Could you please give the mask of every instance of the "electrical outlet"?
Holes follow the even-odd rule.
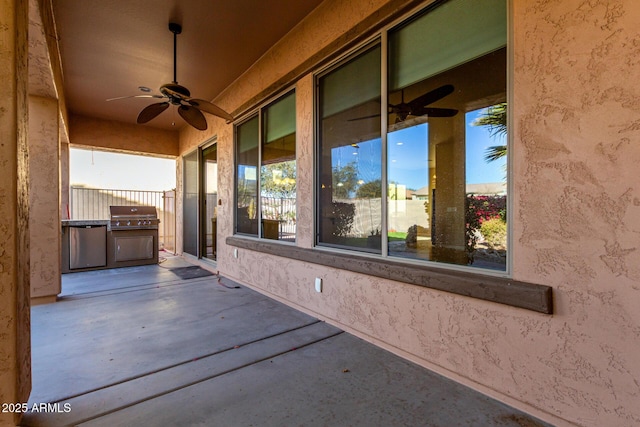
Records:
[[[315,278],[315,288],[316,292],[321,293],[322,291],[322,279],[320,278]]]

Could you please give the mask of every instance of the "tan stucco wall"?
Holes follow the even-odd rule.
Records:
[[[217,134],[219,147],[220,195],[224,205],[218,212],[218,268],[221,273],[338,325],[403,356],[558,425],[623,426],[640,425],[640,311],[637,304],[640,298],[640,184],[636,165],[640,164],[640,63],[640,4],[636,0],[584,1],[514,0],[511,4],[511,91],[512,233],[513,279],[553,286],[556,313],[551,316],[382,279],[242,250],[236,260],[223,239],[233,233],[233,128],[218,119],[209,120],[210,130],[200,133],[187,128],[181,132],[180,152],[185,153]],[[329,1],[215,101],[230,111],[243,106],[323,46],[355,37],[349,30],[383,6],[383,1]],[[297,80],[298,246],[311,247],[313,240],[313,78],[309,73]],[[313,278],[323,277],[324,291],[318,295],[313,289]]]
[[[29,213],[27,117],[27,44],[28,8],[25,0],[0,0],[0,79],[3,83],[4,91],[0,101],[0,185],[0,403],[26,402],[31,388],[30,360],[29,291]],[[14,425],[19,420],[19,415],[7,412],[0,412],[0,426]]]
[[[94,147],[104,150],[127,152],[133,154],[149,154],[170,157],[178,156],[179,136],[177,132],[163,130],[132,124],[127,124],[113,121],[105,120],[70,114],[69,119],[69,141],[72,146],[87,147]]]
[[[556,316],[533,324],[519,319],[521,343],[537,336],[540,347],[528,345],[522,349],[533,353],[532,367],[520,361],[511,364],[516,371],[530,371],[508,389],[513,392],[583,425],[640,425],[640,276],[640,183],[638,171],[640,159],[640,4],[634,0],[614,0],[604,2],[556,1],[518,1],[515,8],[514,109],[514,211],[513,232],[514,278],[548,284],[555,287]]]
[[[29,176],[30,196],[30,213],[29,222],[30,244],[30,281],[32,301],[51,302],[61,290],[60,247],[60,217],[56,214],[60,211],[59,174],[60,176],[59,112],[58,103],[56,99],[29,96],[29,152],[30,172]]]
[[[59,175],[60,189],[59,187],[60,199],[60,219],[63,220],[70,219],[70,153],[69,142],[64,142],[61,137],[60,144],[60,152]]]

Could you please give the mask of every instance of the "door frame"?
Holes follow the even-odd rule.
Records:
[[[182,198],[183,214],[182,226],[183,242],[183,247],[182,251],[184,255],[209,262],[215,263],[216,260],[206,257],[206,226],[205,222],[206,220],[205,184],[204,163],[203,154],[204,150],[217,144],[217,135],[215,135],[182,156],[183,160]],[[185,165],[185,157],[196,153],[196,195],[197,193],[196,208],[195,229],[196,240],[195,244],[196,254],[186,252],[184,246],[184,237],[188,231],[190,234],[194,230],[186,230],[184,217],[185,218],[184,210],[186,206],[185,202],[187,193],[185,184],[186,182],[187,171]]]
[[[198,258],[212,262],[216,262],[218,257],[210,258],[206,257],[207,239],[207,222],[209,219],[206,214],[207,210],[206,185],[206,172],[204,155],[204,151],[216,145],[216,164],[218,163],[217,152],[217,137],[215,136],[198,147],[198,182],[199,186],[198,193]],[[215,234],[211,239],[217,240]],[[218,178],[216,173],[216,183]]]

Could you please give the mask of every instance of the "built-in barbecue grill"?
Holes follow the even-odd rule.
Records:
[[[108,226],[108,240],[107,244],[109,265],[115,267],[154,264],[158,262],[158,227],[159,221],[155,206],[110,206],[110,218]]]
[[[116,230],[158,229],[159,220],[157,216],[157,212],[155,206],[110,206],[110,214],[109,231]]]

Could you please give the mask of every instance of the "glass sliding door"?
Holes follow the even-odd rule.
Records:
[[[195,257],[216,260],[217,247],[216,242],[217,226],[216,228],[218,195],[217,184],[217,145],[213,144],[205,148],[200,148],[184,156],[183,161],[183,252]]]
[[[183,251],[188,254],[198,257],[198,187],[198,149],[184,156],[183,161],[184,172],[183,173],[183,187],[184,191],[183,202]]]
[[[217,206],[218,200],[217,177],[217,145],[213,145],[202,150],[202,169],[203,177],[202,181],[203,187],[203,192],[202,215],[203,221],[201,225],[202,232],[200,238],[202,246],[201,257],[209,259],[216,260],[216,253],[217,247],[216,243],[217,225]]]

